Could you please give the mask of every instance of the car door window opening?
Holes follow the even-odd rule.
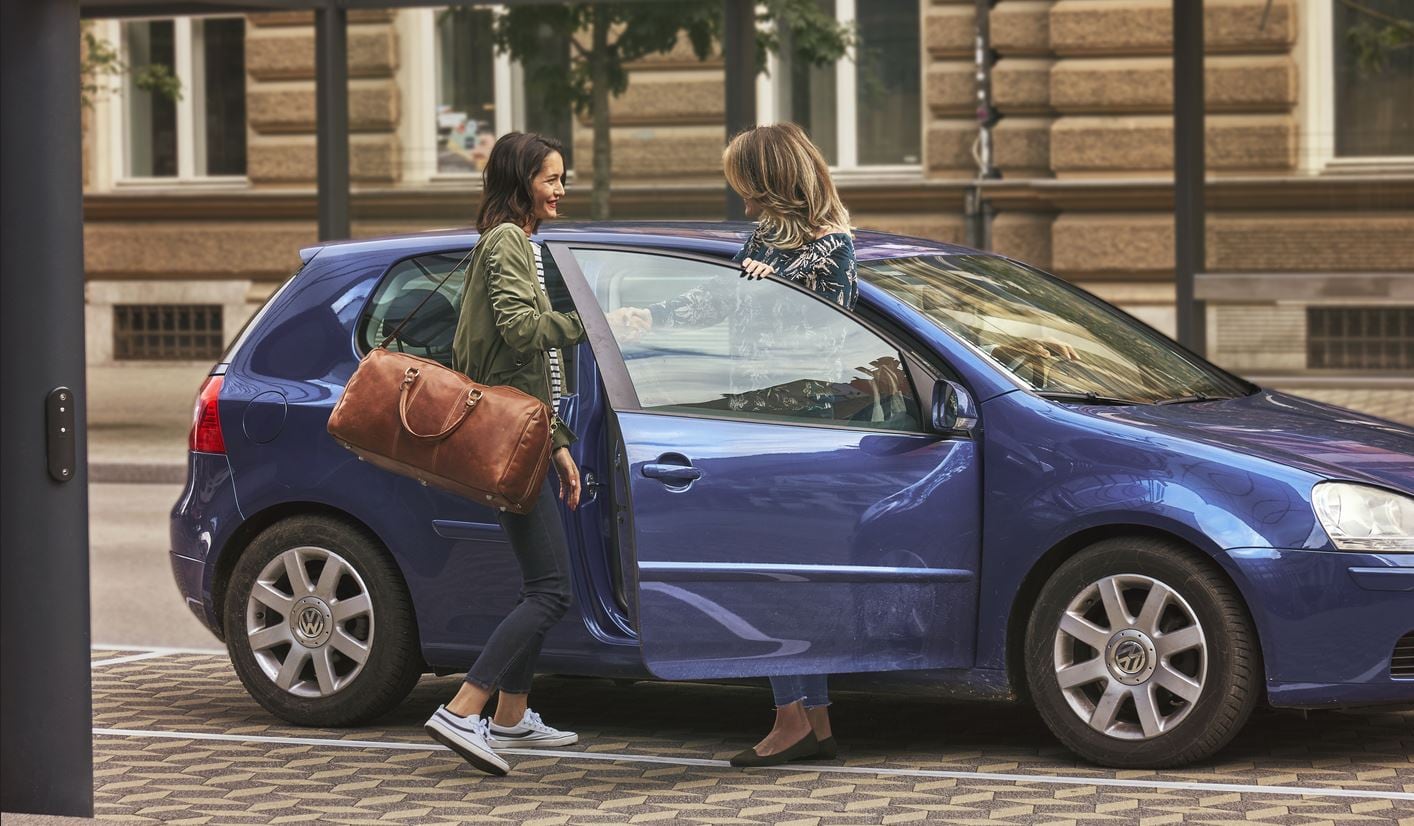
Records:
[[[801,287],[776,279],[749,281],[739,277],[738,268],[723,263],[634,251],[575,247],[571,251],[601,310],[612,319],[629,308],[643,319],[647,330],[618,325],[612,332],[643,409],[651,412],[925,433],[919,402],[900,350],[850,314]]]

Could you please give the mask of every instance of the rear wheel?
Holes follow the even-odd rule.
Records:
[[[1027,677],[1031,695],[1048,726],[1064,744],[1088,760],[1107,766],[1145,768],[1177,766],[1204,759],[1226,745],[1247,720],[1260,695],[1261,669],[1256,637],[1241,602],[1231,585],[1190,549],[1178,543],[1157,538],[1139,537],[1106,540],[1087,548],[1061,566],[1043,588],[1027,627]]]
[[[232,572],[224,606],[224,625],[231,659],[247,692],[272,714],[298,725],[341,727],[360,724],[388,712],[409,694],[423,669],[411,602],[400,573],[380,543],[363,531],[331,517],[310,515],[286,519],[266,529],[247,547]]]

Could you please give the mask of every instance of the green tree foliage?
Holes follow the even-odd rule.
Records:
[[[1352,0],[1341,0],[1342,4],[1358,14],[1361,18],[1347,29],[1345,36],[1361,75],[1367,77],[1379,74],[1384,70],[1391,53],[1400,50],[1414,48],[1414,17],[1384,13]]]
[[[91,107],[97,98],[112,92],[117,79],[130,74],[137,89],[154,93],[171,100],[181,99],[181,84],[171,67],[161,64],[152,64],[134,69],[123,60],[116,46],[107,40],[94,34],[90,23],[85,22],[82,28],[80,83],[81,102],[86,107]]]
[[[707,58],[721,37],[722,13],[720,4],[688,0],[647,2],[539,4],[516,6],[497,18],[494,35],[497,47],[524,65],[529,93],[542,96],[548,105],[572,107],[577,114],[588,114],[593,124],[593,186],[590,215],[598,221],[609,217],[609,181],[611,164],[609,98],[624,93],[630,81],[626,65],[649,55],[670,52],[684,35],[699,59]],[[856,40],[851,29],[840,24],[814,0],[767,0],[757,22],[775,25],[758,27],[756,58],[758,72],[765,69],[767,53],[779,53],[782,47],[781,29],[790,29],[793,59],[816,65],[831,64],[843,57]],[[562,56],[544,54],[544,44],[557,40],[571,44],[570,70],[565,72]]]

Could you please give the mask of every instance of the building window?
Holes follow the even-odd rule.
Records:
[[[246,174],[246,90],[244,52],[244,19],[236,18],[181,18],[124,22],[122,30],[123,49],[129,64],[135,68],[156,64],[169,67],[181,83],[181,99],[173,100],[137,88],[130,79],[123,90],[126,152],[121,167],[124,177],[171,179],[238,177]]]
[[[535,78],[545,72],[563,74],[570,71],[570,46],[567,39],[547,33],[533,65],[523,65],[496,51],[493,34],[498,7],[459,6],[444,9],[407,12],[412,16],[405,40],[410,68],[409,97],[425,115],[409,127],[406,139],[410,147],[408,178],[421,181],[436,175],[479,174],[497,137],[512,130],[532,131],[552,136],[564,143],[566,168],[572,168],[572,116],[568,106],[549,106],[546,95],[537,89]]]
[[[114,359],[119,360],[218,360],[223,352],[223,314],[221,305],[114,305]]]
[[[1334,2],[1335,154],[1340,157],[1385,157],[1414,155],[1414,51],[1405,33],[1403,41],[1384,42],[1386,30],[1397,31],[1401,20],[1405,31],[1414,30],[1414,15],[1410,11],[1409,0],[1361,0],[1360,5]]]
[[[1315,369],[1414,370],[1414,307],[1309,307],[1308,312],[1308,368]]]
[[[921,10],[917,0],[819,0],[821,6],[843,23],[853,25],[859,41],[852,57],[827,68],[805,65],[791,59],[791,32],[781,31],[781,56],[772,59],[768,79],[761,90],[764,105],[759,113],[763,122],[794,121],[807,130],[833,168],[844,169],[859,167],[918,167],[921,161],[921,49],[918,34]]]

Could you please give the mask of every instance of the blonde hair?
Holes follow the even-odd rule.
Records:
[[[759,206],[761,227],[769,244],[782,249],[796,248],[813,239],[819,230],[836,226],[849,228],[849,214],[839,196],[823,156],[800,127],[791,122],[757,127],[738,134],[730,142],[723,154],[724,173],[728,183],[737,194]]]

